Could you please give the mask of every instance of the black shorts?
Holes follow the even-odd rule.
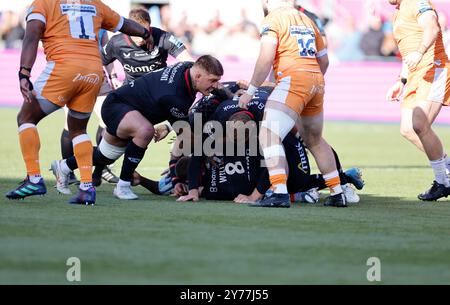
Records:
[[[117,137],[117,130],[119,125],[123,118],[127,113],[136,109],[122,101],[113,91],[106,98],[103,104],[101,111],[102,118],[106,126],[106,129],[108,133]]]

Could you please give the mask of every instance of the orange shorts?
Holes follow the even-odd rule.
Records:
[[[402,105],[403,108],[414,108],[418,102],[427,101],[440,103],[447,107],[450,103],[450,62],[442,63],[442,64],[424,68],[413,72],[409,75],[406,87]]]
[[[46,67],[34,84],[35,89],[37,94],[37,98],[43,98],[61,107],[65,105],[72,110],[83,113],[89,113],[93,111],[95,102],[103,82],[103,72],[101,63],[87,62],[84,66],[71,62],[59,62],[49,61]]]
[[[290,72],[289,75],[280,77],[277,81],[277,84],[268,100],[275,101],[286,105],[293,110],[300,116],[312,116],[320,114],[323,110],[324,92],[325,83],[323,75],[319,72],[302,71]]]

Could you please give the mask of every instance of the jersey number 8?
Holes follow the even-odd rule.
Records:
[[[227,163],[225,166],[225,170],[226,174],[231,175],[237,174],[241,174],[245,173],[245,170],[241,162],[239,160],[238,162],[232,163]]]

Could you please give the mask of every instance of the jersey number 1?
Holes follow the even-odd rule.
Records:
[[[69,7],[62,7],[62,13],[68,16],[69,23],[70,27],[71,36],[76,39],[86,39],[95,40],[95,36],[93,18],[96,14],[95,6],[85,6],[81,7],[73,5]]]

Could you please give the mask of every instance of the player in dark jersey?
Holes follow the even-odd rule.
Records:
[[[126,84],[150,72],[166,67],[169,54],[179,61],[193,61],[192,57],[186,49],[183,43],[171,34],[155,27],[151,27],[151,20],[148,11],[140,8],[130,10],[129,18],[141,25],[150,31],[153,44],[150,50],[146,43],[139,37],[130,36],[123,34],[115,35],[101,47],[102,60],[105,67],[111,67],[113,62],[117,60],[122,64],[125,74],[125,84]],[[105,180],[111,183],[117,183],[118,179],[111,171],[108,167],[98,166],[93,173],[93,182],[96,187],[101,184],[101,176]],[[68,133],[64,131],[61,137],[61,143],[62,157],[66,158],[73,155],[71,141],[68,137]],[[117,89],[121,85],[117,78],[117,74],[113,72],[109,76],[113,89]],[[96,134],[97,145],[100,142],[105,129],[101,121]],[[104,99],[98,99],[96,103],[95,109],[101,109]],[[102,36],[107,37],[106,33]]]
[[[254,188],[254,192],[249,196],[247,188],[253,185],[248,183],[262,176],[259,164],[254,168],[247,169],[248,167],[241,165],[251,163],[248,159],[252,156],[238,157],[234,157],[224,156],[232,161],[226,160],[224,164],[240,164],[240,167],[233,166],[245,176],[252,177],[254,179],[248,179],[247,183],[232,180],[231,178],[227,179],[227,173],[226,168],[212,167],[217,173],[208,169],[201,175],[199,169],[202,165],[202,159],[195,156],[191,162],[191,168],[189,177],[189,190],[197,189],[199,184],[199,179],[191,177],[204,177],[204,182],[208,183],[212,181],[213,186],[205,185],[204,193],[208,194],[208,190],[212,188],[216,191],[215,199],[227,200],[241,189],[240,197],[234,198],[238,202],[249,202],[254,201],[260,198],[270,186],[266,169],[266,179],[259,180],[258,187]],[[286,151],[289,167],[288,189],[291,194],[305,191],[316,188],[321,189],[326,187],[325,183],[321,175],[310,175],[309,161],[303,144],[298,135],[296,136],[291,134],[283,142]],[[260,87],[248,105],[247,111],[238,107],[238,98],[228,100],[219,104],[210,119],[224,124],[230,121],[248,121],[252,120],[258,122],[262,120],[265,104],[273,88],[271,87]],[[358,202],[359,198],[347,183],[352,182],[360,190],[363,186],[359,169],[353,168],[344,173],[340,164],[339,159],[335,151],[333,149],[341,178],[341,183],[345,186],[346,194],[349,198],[349,202]],[[195,195],[182,197],[181,200],[195,200]],[[236,87],[231,83],[227,83],[230,88]],[[261,161],[257,158],[253,163],[257,163]],[[226,182],[231,181],[228,189]],[[219,180],[219,173],[224,177]],[[217,183],[216,181],[223,181],[223,183]],[[203,194],[206,198],[209,196]]]
[[[119,182],[114,190],[114,195],[121,199],[134,199],[138,197],[131,191],[131,183],[133,174],[144,155],[148,145],[154,136],[154,125],[167,120],[171,123],[181,120],[187,120],[189,109],[194,101],[197,91],[208,96],[215,87],[223,74],[223,67],[217,59],[208,55],[200,57],[195,63],[189,62],[180,63],[145,75],[129,85],[124,86],[109,94],[102,107],[102,116],[107,128],[104,137],[94,152],[93,160],[95,165],[104,165],[111,164],[123,154],[125,154]],[[67,175],[77,167],[74,158],[58,161],[57,172],[57,187],[67,187]]]
[[[130,10],[129,18],[139,23],[150,31],[153,39],[153,48],[149,50],[139,37],[131,37],[127,35],[123,35],[119,34],[112,37],[106,46],[102,49],[102,56],[103,64],[106,65],[118,60],[123,66],[126,78],[124,83],[129,83],[137,78],[142,76],[150,72],[166,67],[167,65],[168,54],[180,61],[194,61],[183,43],[171,34],[155,27],[151,27],[151,20],[148,11],[141,8]]]

